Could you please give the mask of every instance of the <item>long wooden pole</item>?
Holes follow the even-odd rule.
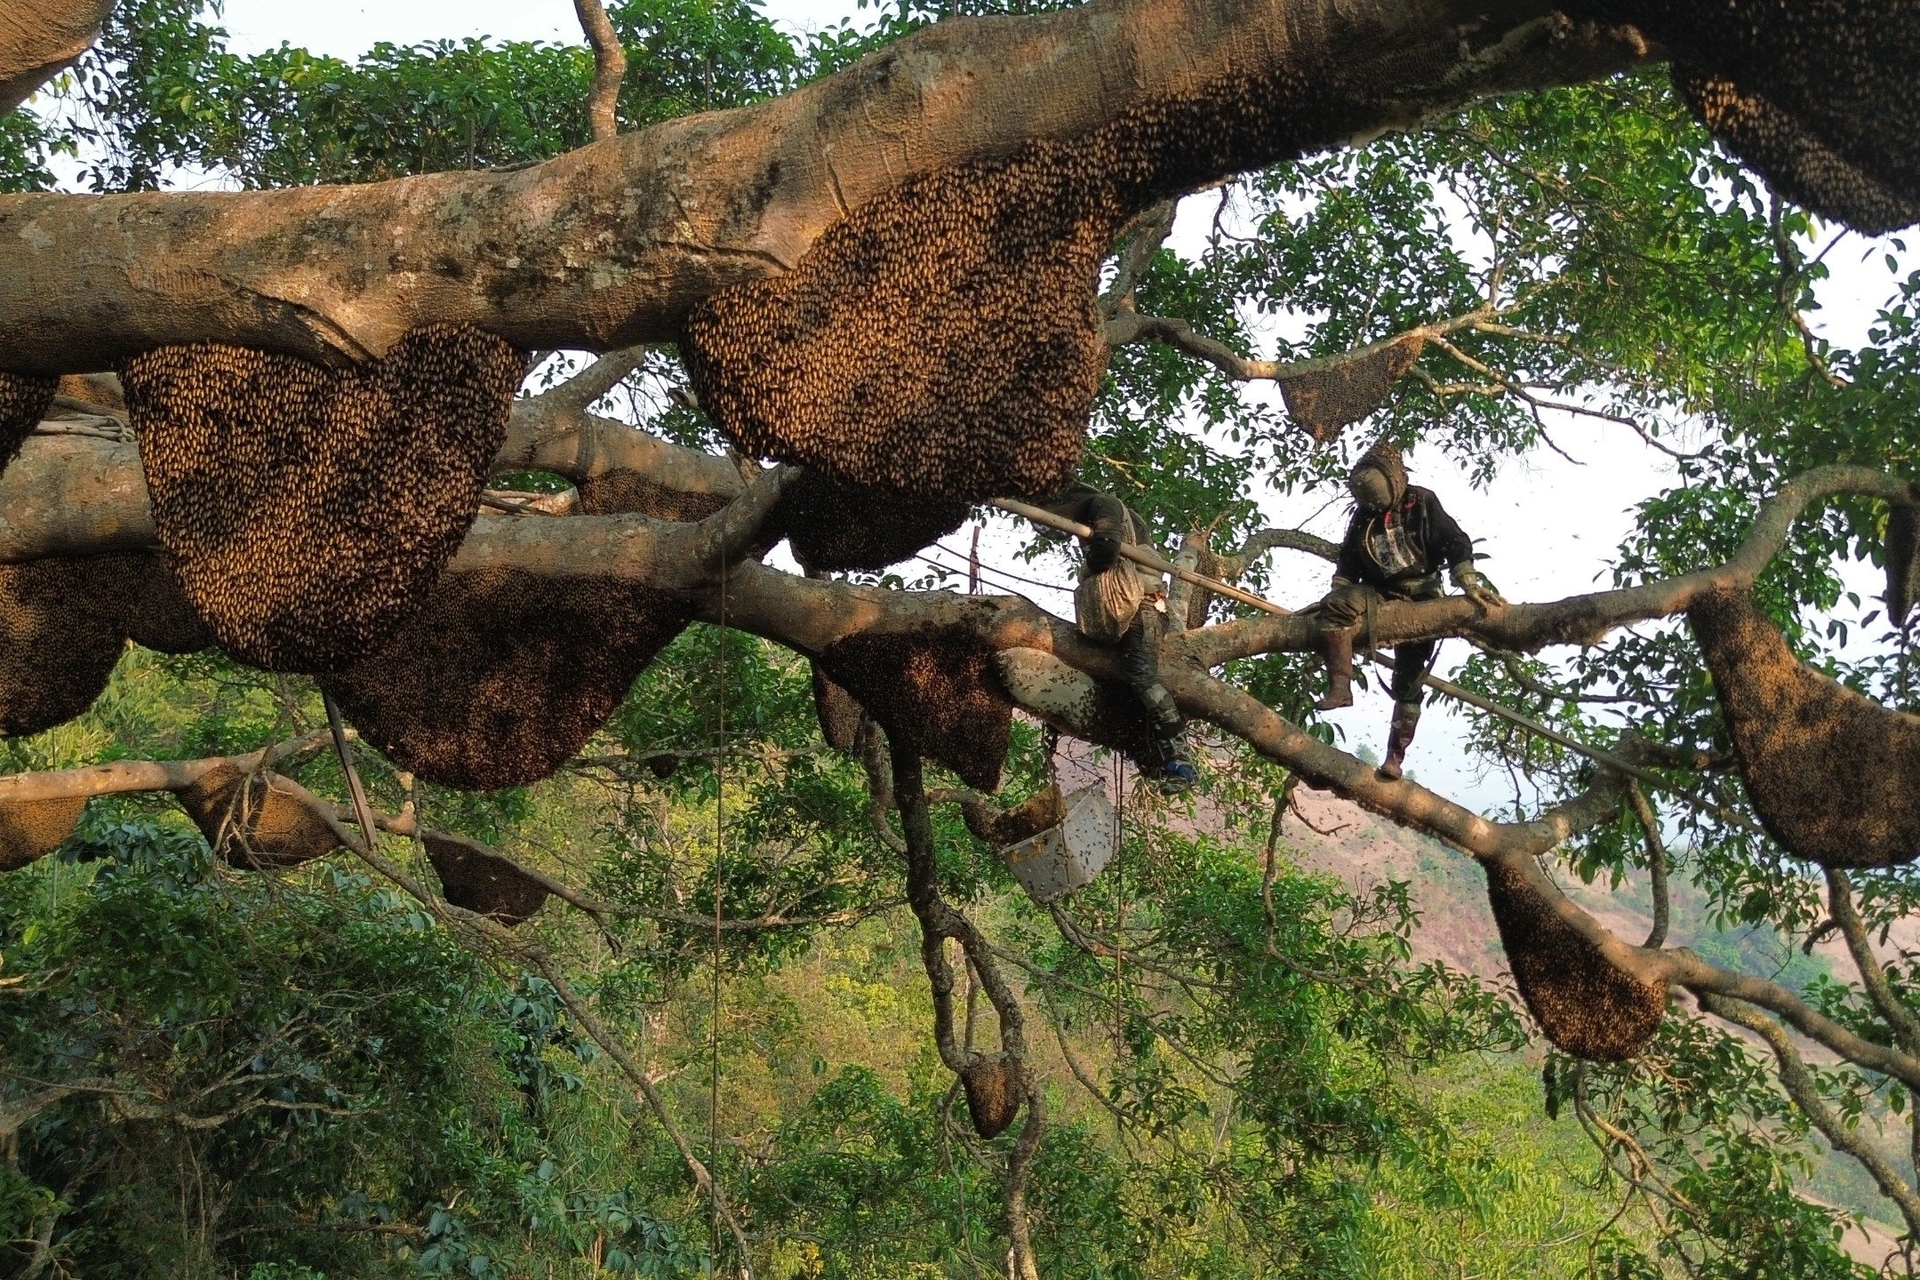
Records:
[[[1422,682],[1446,696],[1478,708],[1543,737],[1613,770],[1669,793],[1747,830],[1757,830],[1756,825],[1701,795],[1604,750],[1587,745],[1536,720],[1430,673]],[[1213,578],[1180,567],[1143,548],[1122,543],[1119,554],[1146,567],[1166,573],[1277,616],[1292,616],[1292,611]],[[990,505],[1049,528],[1083,538],[1092,538],[1092,528],[1017,499],[994,499]]]

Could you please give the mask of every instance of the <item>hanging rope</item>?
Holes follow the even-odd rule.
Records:
[[[715,834],[713,880],[713,917],[710,1000],[710,1050],[708,1167],[717,1184],[718,1174],[721,986],[723,901],[724,799],[727,756],[726,706],[727,700],[727,565],[723,556],[719,576],[719,591],[716,762]],[[710,1197],[711,1250],[717,1264],[721,1234],[721,1216],[718,1195]],[[747,1260],[740,1259],[744,1271]]]

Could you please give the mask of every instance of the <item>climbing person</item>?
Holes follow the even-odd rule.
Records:
[[[1190,790],[1198,776],[1185,745],[1185,722],[1173,698],[1158,679],[1158,650],[1165,631],[1166,591],[1161,573],[1120,556],[1122,545],[1153,547],[1152,535],[1143,520],[1112,495],[1080,483],[1037,505],[1092,529],[1092,537],[1084,539],[1081,579],[1075,594],[1076,626],[1090,641],[1119,647],[1123,674],[1146,713],[1154,734],[1160,790],[1169,795]]]
[[[1409,484],[1400,451],[1383,440],[1371,446],[1350,471],[1347,483],[1356,507],[1340,550],[1329,594],[1319,602],[1320,638],[1328,675],[1328,693],[1315,705],[1323,711],[1352,705],[1351,680],[1355,642],[1376,605],[1384,600],[1430,600],[1446,595],[1439,576],[1442,565],[1449,569],[1454,585],[1483,610],[1504,607],[1505,602],[1475,567],[1471,541],[1430,490]],[[1398,779],[1421,714],[1423,682],[1431,668],[1439,641],[1431,639],[1395,646],[1391,688],[1394,704],[1387,749],[1378,771],[1383,778]]]

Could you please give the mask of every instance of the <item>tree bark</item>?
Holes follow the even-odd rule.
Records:
[[[14,110],[41,86],[79,58],[98,36],[102,24],[113,6],[113,0],[0,0],[0,115]]]
[[[1081,8],[1039,16],[951,20],[928,28],[829,78],[768,103],[670,121],[516,171],[440,173],[363,186],[94,196],[35,194],[0,197],[0,349],[10,370],[48,372],[96,371],[152,346],[211,339],[336,361],[377,356],[415,325],[466,320],[528,349],[608,349],[675,338],[688,307],[722,286],[789,270],[822,232],[867,200],[938,169],[997,161],[1033,141],[1079,139],[1130,108],[1243,80],[1303,82],[1341,131],[1300,144],[1328,148],[1420,122],[1484,94],[1591,79],[1631,65],[1647,52],[1616,34],[1565,24],[1543,0],[1509,0],[1492,8],[1462,0],[1096,0]],[[1287,157],[1246,156],[1248,165]]]

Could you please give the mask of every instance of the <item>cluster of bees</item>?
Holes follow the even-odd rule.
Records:
[[[244,869],[287,869],[327,855],[340,846],[334,829],[315,808],[314,798],[291,780],[268,772],[248,774],[230,763],[215,768],[178,793],[179,802],[216,852],[232,865]]]
[[[1374,349],[1338,358],[1327,366],[1280,380],[1280,387],[1289,418],[1321,445],[1335,440],[1343,428],[1368,416],[1385,402],[1395,383],[1415,365],[1424,343],[1420,337],[1407,337]]]
[[[1816,212],[1872,235],[1920,221],[1920,147],[1910,123],[1920,116],[1920,87],[1911,70],[1920,63],[1920,13],[1902,0],[1851,0],[1843,4],[1800,5],[1771,0],[1689,0],[1676,4],[1639,0],[1582,0],[1568,9],[1610,24],[1631,24],[1671,52],[1674,84],[1721,142],[1784,195]]]
[[[960,627],[939,627],[904,635],[856,635],[830,646],[816,659],[815,668],[868,712],[895,741],[910,744],[922,755],[947,767],[974,789],[989,793],[997,790],[1010,739],[1013,704],[1001,688],[992,647],[971,631]]]
[[[313,673],[338,670],[377,647],[418,604],[467,534],[525,369],[525,357],[508,344],[469,325],[430,325],[411,331],[385,357],[361,367],[335,371],[299,357],[219,344],[164,347],[132,357],[120,373],[151,496],[157,534],[186,597],[220,644],[239,659],[265,670]]]
[[[152,554],[123,553],[79,558],[54,557],[0,566],[0,735],[14,736],[38,732],[81,715],[102,692],[128,638],[161,652],[186,653],[206,647],[207,638],[165,567]]]
[[[11,461],[27,437],[44,417],[51,406],[60,382],[58,377],[0,371],[0,467]]]
[[[364,737],[400,767],[439,785],[482,790],[527,784],[549,776],[574,755],[612,715],[639,674],[686,625],[685,607],[615,579],[551,577],[513,568],[450,572],[375,656],[320,680]]]
[[[546,888],[510,862],[478,842],[445,833],[426,832],[421,839],[448,903],[484,915],[509,926],[521,924],[541,908],[549,894]]]
[[[1728,591],[1707,595],[1688,608],[1687,619],[1708,666],[1749,800],[1768,832],[1794,855],[1834,867],[1883,867],[1908,863],[1920,853],[1920,811],[1909,800],[1920,783],[1920,718],[1896,712],[1799,662],[1776,624],[1746,594]]]
[[[725,507],[732,498],[728,494],[673,489],[631,469],[615,468],[583,478],[576,483],[581,513],[588,515],[635,513],[660,521],[689,523],[701,520]]]
[[[1637,1055],[1655,1035],[1666,1009],[1667,995],[1664,982],[1646,982],[1613,964],[1594,944],[1560,918],[1543,895],[1517,869],[1497,861],[1484,862],[1490,901],[1508,961],[1523,999],[1548,1039],[1564,1052],[1592,1061],[1621,1061]]]
[[[767,521],[767,541],[786,537],[795,558],[806,570],[819,572],[876,571],[907,558],[936,540],[958,529],[968,516],[969,504],[962,500],[909,498],[897,493],[858,487],[830,479],[810,470],[786,486]]]

